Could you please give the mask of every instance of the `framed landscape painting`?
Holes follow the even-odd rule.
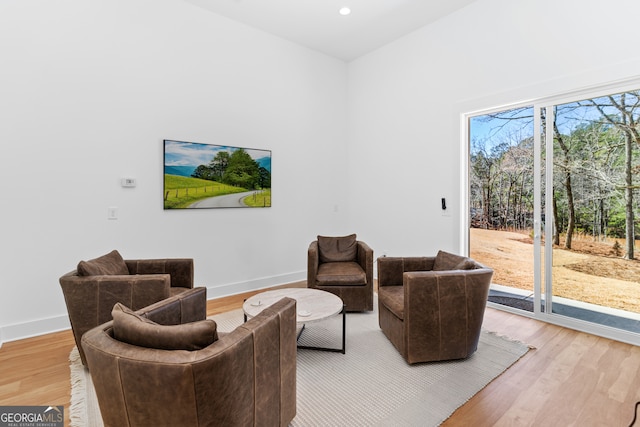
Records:
[[[271,151],[267,150],[171,140],[164,140],[164,184],[163,189],[164,209],[252,208],[271,207]]]

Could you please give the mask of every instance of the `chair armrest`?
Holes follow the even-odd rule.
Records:
[[[407,354],[412,354],[415,360],[434,360],[463,358],[476,351],[493,271],[489,269],[475,269],[473,270],[459,270],[404,273],[404,316],[403,323],[405,343],[412,348],[407,348]]]
[[[256,412],[255,425],[261,424],[270,425],[287,425],[296,416],[297,341],[296,324],[297,313],[296,300],[289,298],[283,298],[265,309],[259,314],[238,328],[248,330],[253,336],[254,358],[254,385],[256,392],[256,400],[261,402],[259,406],[256,402]]]
[[[187,258],[170,258],[168,259],[152,259],[124,260],[131,275],[132,274],[169,274],[171,277],[171,287],[193,288],[194,284],[194,264],[193,259]]]
[[[377,271],[378,287],[387,286],[393,286],[402,285],[403,269],[403,259],[398,257],[383,257],[385,256],[377,258]]]
[[[357,262],[365,272],[366,278],[366,284],[373,284],[373,251],[365,242],[361,241],[357,241]]]
[[[207,300],[206,287],[195,287],[184,292],[155,303],[137,311],[137,314],[141,315],[154,322],[164,325],[176,325],[194,322],[206,319],[207,315]]]
[[[316,282],[316,278],[319,265],[319,261],[318,242],[314,241],[310,243],[308,250],[307,269],[307,287],[314,287]]]
[[[403,275],[405,319],[415,326],[415,322],[422,323],[418,328],[434,327],[451,330],[459,329],[459,322],[482,322],[482,318],[486,304],[493,271],[487,268],[482,269],[439,271],[407,272]]]
[[[256,374],[263,378],[271,373],[280,371],[280,375],[285,375],[293,376],[293,383],[290,388],[295,389],[295,376],[297,352],[297,301],[292,298],[284,297],[265,309],[257,315],[237,328],[249,331],[254,337],[254,345],[256,361]],[[276,370],[268,366],[273,363],[277,363]],[[279,349],[274,352],[274,343],[278,343]],[[271,363],[265,358],[272,358]],[[258,373],[261,369],[264,373]]]

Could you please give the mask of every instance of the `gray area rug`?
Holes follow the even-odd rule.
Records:
[[[449,417],[452,413],[529,351],[527,345],[484,331],[481,335],[478,351],[468,359],[460,361],[408,365],[378,328],[377,311],[367,313],[348,313],[346,320],[346,354],[298,349],[297,392],[297,415],[291,423],[291,427],[333,426],[337,427],[358,426],[437,426]],[[71,354],[72,399],[70,413],[72,426],[101,427],[102,423],[90,376],[80,363],[75,347]],[[300,344],[327,347],[341,347],[341,315],[324,321],[308,324],[300,338]],[[214,316],[220,331],[231,331],[243,321],[242,309]]]

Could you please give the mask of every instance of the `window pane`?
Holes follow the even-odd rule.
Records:
[[[471,118],[469,123],[470,147],[469,195],[470,205],[470,256],[495,270],[489,301],[533,312],[534,273],[533,244],[533,208],[534,198],[533,175],[533,107],[507,110]]]

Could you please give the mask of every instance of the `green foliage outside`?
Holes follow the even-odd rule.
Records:
[[[185,208],[196,201],[207,198],[246,191],[244,188],[237,187],[217,182],[196,178],[192,178],[174,175],[164,174],[165,184],[164,205],[165,209]]]
[[[257,191],[252,195],[246,197],[242,200],[247,206],[256,207],[271,207],[271,189],[266,189],[268,190]]]

